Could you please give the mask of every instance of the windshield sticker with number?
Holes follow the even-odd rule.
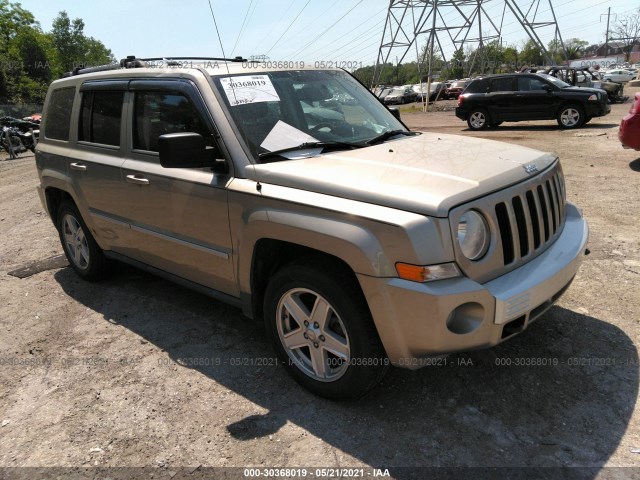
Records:
[[[253,76],[239,76],[224,78],[220,80],[222,86],[231,106],[263,102],[276,101],[280,100],[278,95],[268,75],[255,75]]]

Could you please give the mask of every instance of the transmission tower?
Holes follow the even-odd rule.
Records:
[[[469,75],[477,65],[484,73],[491,64],[483,47],[494,41],[502,42],[502,31],[506,19],[513,23],[518,23],[534,44],[540,48],[546,62],[553,63],[550,54],[541,39],[541,30],[553,28],[554,44],[560,46],[566,59],[566,50],[557,23],[551,0],[390,0],[389,7],[373,76],[373,86],[377,83],[383,68],[388,64],[390,59],[397,59],[398,66],[409,55],[413,56],[412,47],[415,51],[415,57],[419,69],[424,67],[424,62],[428,55],[428,74],[431,75],[431,61],[436,53],[445,63],[449,62],[449,53],[473,48],[475,53],[467,64]],[[420,52],[420,43],[426,39],[425,47]],[[491,14],[487,13],[487,7],[495,7]]]

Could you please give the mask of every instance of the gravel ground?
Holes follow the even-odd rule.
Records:
[[[640,326],[640,231],[638,227],[640,198],[640,152],[623,150],[616,137],[619,122],[630,106],[613,104],[611,114],[575,131],[562,131],[552,122],[506,124],[495,130],[473,133],[450,111],[403,114],[404,121],[414,129],[485,137],[556,152],[563,161],[569,199],[582,207],[591,227],[590,252],[571,288],[549,312],[522,335],[491,350],[450,356],[439,365],[412,372],[393,368],[380,387],[358,402],[334,403],[314,397],[296,385],[277,364],[261,328],[234,309],[150,275],[122,265],[109,281],[93,284],[80,281],[69,268],[55,268],[20,280],[7,272],[62,253],[54,227],[41,206],[35,190],[37,182],[33,156],[0,160],[0,417],[0,478],[23,473],[5,467],[147,467],[135,473],[163,478],[207,472],[206,467],[286,467],[343,468],[387,468],[395,478],[426,478],[444,470],[404,470],[399,467],[580,467],[579,478],[626,478],[640,473],[640,415],[638,411],[638,349]],[[241,478],[243,470],[229,470]]]

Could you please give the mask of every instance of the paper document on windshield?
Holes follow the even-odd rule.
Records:
[[[232,106],[263,102],[276,101],[280,100],[278,95],[268,75],[255,75],[251,76],[246,75],[219,79],[229,101]]]
[[[295,147],[304,143],[313,142],[317,142],[317,139],[298,129],[282,121],[278,121],[270,132],[260,146],[269,151],[275,151]],[[308,150],[290,152],[292,157],[302,157],[318,155],[322,149],[320,148],[311,148]]]

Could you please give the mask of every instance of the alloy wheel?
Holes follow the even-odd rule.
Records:
[[[65,214],[62,221],[63,235],[65,246],[69,254],[69,257],[76,267],[83,270],[88,268],[90,256],[88,242],[82,227],[77,219],[72,214]]]
[[[311,290],[302,288],[296,288],[288,291],[281,297],[276,310],[277,320],[277,330],[280,341],[291,361],[304,373],[315,380],[326,382],[333,382],[340,378],[349,368],[350,344],[346,328],[342,320],[334,308],[323,296]]]

